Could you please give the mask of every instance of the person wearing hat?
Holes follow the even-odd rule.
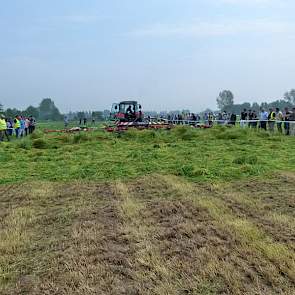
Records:
[[[0,142],[3,141],[4,141],[4,136],[8,137],[7,138],[8,141],[9,139],[9,138],[6,132],[7,128],[6,119],[5,121],[5,116],[2,114],[0,114]]]

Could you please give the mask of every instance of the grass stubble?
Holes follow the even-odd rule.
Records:
[[[101,138],[96,149],[88,150],[94,139],[90,135],[79,137],[79,142],[72,138],[49,139],[42,148],[36,148],[26,143],[18,148],[25,150],[23,169],[32,172],[23,178],[13,179],[10,175],[2,176],[0,196],[0,294],[295,294],[294,213],[294,173],[291,168],[284,172],[276,171],[268,181],[265,177],[272,166],[278,168],[281,160],[294,161],[294,154],[286,148],[275,150],[282,137],[271,138],[254,135],[257,141],[251,143],[256,152],[256,156],[248,154],[246,139],[253,140],[247,132],[222,130],[217,132],[213,130],[205,136],[203,132],[177,130],[167,135],[146,132],[123,135],[118,138],[111,135],[92,135]],[[15,161],[7,145],[2,148],[1,158],[6,169],[10,167],[6,160]],[[31,156],[37,160],[33,166],[43,168],[33,172],[27,162]],[[81,173],[70,165],[78,166],[86,163],[90,164],[87,169],[80,166]],[[279,155],[279,159],[274,157],[262,170],[261,165],[275,155]],[[221,154],[230,168],[220,162]],[[269,156],[261,152],[266,149],[272,150]],[[59,162],[49,161],[50,157],[58,158]],[[61,176],[55,180],[51,176],[55,174]],[[89,177],[90,173],[97,170],[93,177]],[[291,139],[287,139],[286,144],[292,144]],[[198,162],[198,154],[204,162]],[[132,169],[132,177],[126,177]],[[240,150],[230,153],[235,147]],[[230,138],[229,144],[223,138]],[[191,136],[196,136],[196,140],[191,140]],[[206,139],[207,145],[201,145]],[[241,171],[233,177],[236,171]]]

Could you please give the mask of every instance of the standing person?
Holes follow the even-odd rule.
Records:
[[[214,117],[212,112],[210,112],[208,116],[208,122],[210,127],[213,126]]]
[[[289,111],[288,107],[286,107],[283,115],[285,123],[284,121],[284,125],[285,133],[287,135],[290,135],[290,122],[289,124],[291,112]]]
[[[64,127],[67,128],[69,123],[68,117],[66,115],[64,118]]]
[[[252,110],[249,110],[248,113],[248,118],[249,122],[248,123],[248,127],[253,127],[253,121],[252,123],[253,119],[253,114]]]
[[[289,117],[290,125],[290,135],[291,135],[295,136],[295,106],[294,108],[293,106],[292,111]]]
[[[230,124],[234,126],[235,125],[236,125],[237,116],[233,113],[232,113],[230,117]]]
[[[258,129],[257,128],[257,124],[258,118],[257,114],[255,110],[253,110],[252,115],[252,120],[253,120],[252,124],[252,128]]]
[[[218,113],[217,118],[217,123],[218,125],[222,125],[223,121],[222,113]]]
[[[260,118],[260,128],[266,130],[267,130],[268,113],[268,112],[263,109],[261,109]]]
[[[241,126],[243,129],[246,125],[247,117],[248,116],[247,111],[245,108],[241,113],[240,127]]]
[[[268,120],[269,130],[272,132],[274,132],[275,123],[276,119],[276,114],[272,108],[269,109]]]
[[[21,116],[20,119],[20,132],[19,136],[21,137],[25,136],[25,124],[26,124],[24,116]]]
[[[29,118],[26,117],[25,120],[25,136],[28,136],[29,130],[30,122]]]
[[[15,116],[14,122],[14,126],[13,127],[15,131],[16,137],[17,138],[19,137],[20,133],[20,126],[21,128],[20,122],[20,118],[19,116]]]
[[[7,128],[6,119],[5,121],[5,116],[1,114],[0,117],[0,142],[3,141],[4,141],[4,136],[6,135],[8,139],[8,136],[6,132]]]
[[[280,133],[282,133],[282,128],[283,114],[278,107],[277,109],[276,107],[276,122],[277,128]]]
[[[11,118],[10,118],[6,120],[7,128],[7,132],[9,136],[12,136],[13,134],[13,122]]]
[[[87,126],[87,118],[85,116],[83,122],[84,120],[84,126]]]
[[[34,132],[36,124],[36,122],[35,118],[31,115],[29,118],[29,123],[30,121],[29,126],[29,134],[32,134]]]

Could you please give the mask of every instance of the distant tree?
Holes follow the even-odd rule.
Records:
[[[217,105],[220,111],[221,110],[229,111],[231,110],[233,105],[234,105],[234,97],[233,93],[229,90],[225,90],[221,92],[220,92],[218,97],[217,98]]]
[[[244,109],[248,109],[247,110],[251,109],[251,104],[246,102],[242,104],[236,104],[232,105],[232,106],[230,110],[231,112],[235,114],[240,114]]]
[[[15,108],[11,109],[12,108],[8,108],[7,110],[6,108],[5,115],[6,117],[11,118],[12,118],[16,116],[21,114],[21,111]]]
[[[268,103],[266,102],[262,102],[260,106],[261,109],[267,110],[268,108]]]
[[[110,116],[110,110],[105,110],[104,109],[103,114],[104,119],[108,119]]]
[[[284,99],[289,102],[293,104],[295,104],[295,89],[291,89],[290,91],[285,93],[284,95]]]
[[[260,105],[256,102],[255,101],[252,105],[252,108],[251,109],[256,111],[257,113],[260,109]]]
[[[104,112],[98,111],[93,111],[91,117],[97,121],[102,121],[104,120],[103,113]]]
[[[4,108],[2,104],[0,102],[0,113],[3,113],[4,112]]]
[[[42,100],[39,106],[39,119],[44,120],[61,120],[62,118],[62,116],[60,112],[56,106],[55,105],[54,101],[50,98],[46,98]]]
[[[77,113],[77,118],[80,119],[84,119],[86,115],[85,112],[81,112],[81,111]]]
[[[30,106],[23,112],[25,116],[32,116],[37,119],[39,118],[39,109],[35,107],[31,106]]]

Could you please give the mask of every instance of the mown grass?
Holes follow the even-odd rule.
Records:
[[[0,184],[32,180],[42,180],[61,181],[77,179],[102,180],[115,180],[135,178],[144,175],[154,173],[171,174],[183,176],[193,180],[207,181],[208,180],[219,181],[264,175],[279,170],[295,171],[295,155],[294,146],[295,138],[236,128],[231,129],[223,128],[215,128],[211,130],[196,130],[189,127],[181,127],[168,131],[132,130],[119,134],[108,134],[101,130],[89,133],[65,134],[54,133],[45,135],[40,131],[31,137],[9,143],[0,143],[0,158],[1,168],[8,173],[0,174]],[[18,167],[16,173],[14,167]]]
[[[170,131],[134,130],[119,134],[110,134],[100,130],[88,133],[65,134],[61,133],[44,134],[41,130],[24,139],[0,144],[0,294],[165,294],[169,295],[188,294],[295,294],[294,212],[295,138],[246,129],[218,127],[210,130],[198,130],[188,127],[179,127]]]

